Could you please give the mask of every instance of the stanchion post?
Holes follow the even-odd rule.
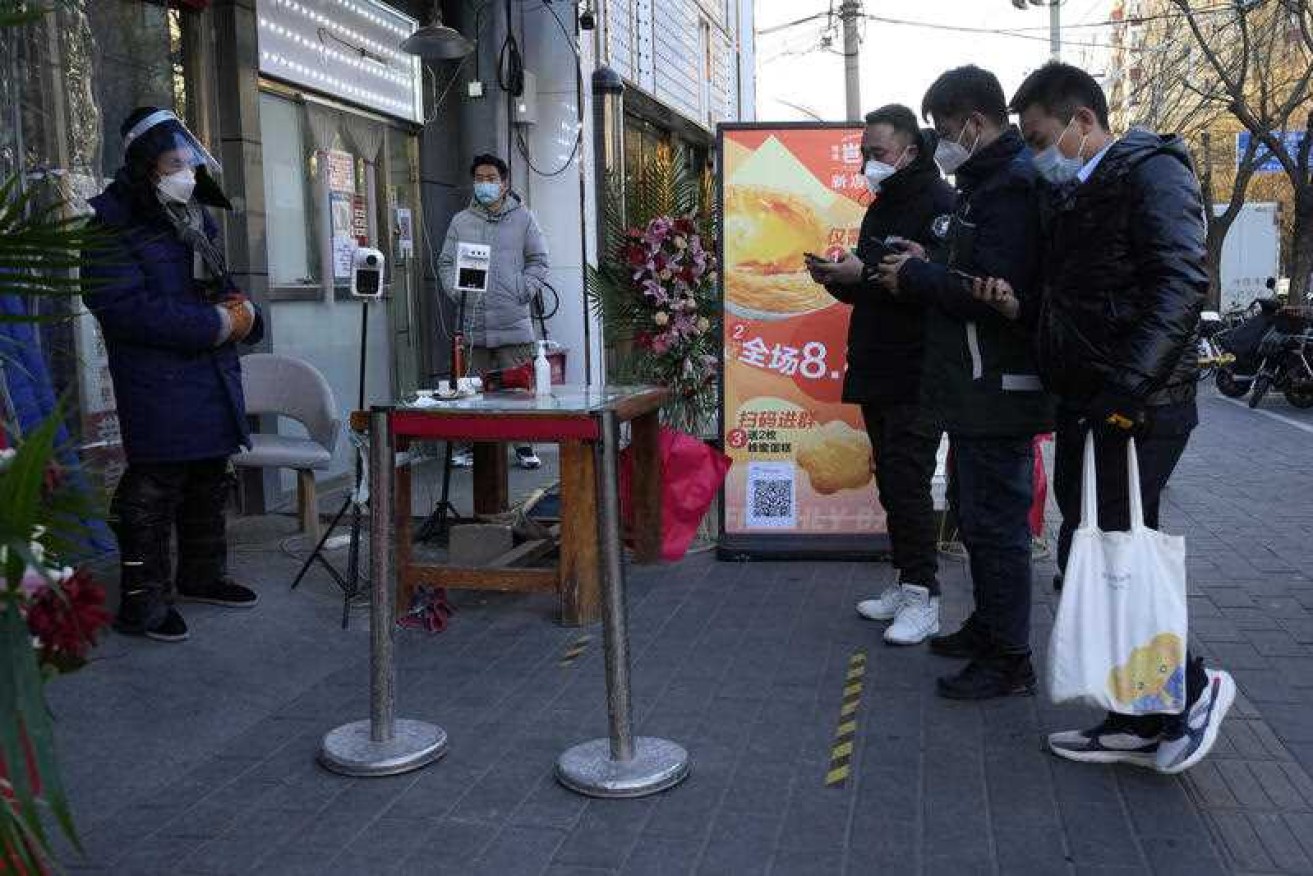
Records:
[[[373,438],[369,447],[369,466],[371,479],[370,524],[373,539],[370,558],[372,588],[371,593],[371,679],[370,708],[371,740],[377,743],[389,742],[395,737],[394,578],[395,522],[393,518],[393,490],[395,478],[394,445],[388,412],[375,409],[370,414],[370,432]]]
[[[395,475],[395,456],[389,408],[373,408],[370,414],[369,468],[371,541],[370,562],[371,599],[370,632],[370,718],[342,725],[325,735],[319,760],[329,770],[353,776],[393,775],[417,769],[442,757],[447,751],[447,735],[439,726],[395,717],[394,606],[395,580],[395,523],[392,510]]]
[[[595,454],[599,459],[597,483],[599,502],[599,553],[602,564],[603,592],[604,658],[606,677],[611,756],[614,761],[628,761],[634,757],[628,630],[625,596],[620,505],[616,475],[618,468],[614,414],[608,411],[601,418],[602,439],[596,445]]]
[[[603,633],[609,728],[609,738],[591,740],[569,749],[557,760],[557,778],[564,786],[584,795],[607,798],[628,798],[648,796],[675,786],[686,778],[690,769],[688,752],[671,740],[633,735],[628,632],[621,537],[621,513],[618,489],[618,425],[614,411],[606,408],[599,416],[600,435],[596,447],[599,510],[598,531],[603,589]]]

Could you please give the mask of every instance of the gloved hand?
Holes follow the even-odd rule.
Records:
[[[228,297],[221,306],[225,309],[231,322],[232,328],[227,339],[229,342],[238,343],[244,340],[250,333],[254,327],[255,315],[254,307],[245,295]]]
[[[1086,419],[1090,427],[1108,435],[1123,437],[1142,437],[1146,429],[1148,420],[1145,408],[1140,400],[1123,393],[1105,390],[1097,395],[1086,409]]]

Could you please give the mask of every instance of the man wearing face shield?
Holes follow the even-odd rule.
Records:
[[[121,595],[115,626],[122,633],[170,642],[187,639],[187,625],[174,606],[175,599],[249,608],[257,595],[228,578],[224,508],[229,484],[229,457],[249,441],[236,344],[258,342],[264,330],[260,313],[231,279],[207,207],[232,208],[215,180],[218,164],[173,112],[147,106],[134,111],[123,124],[124,161],[113,182],[90,202],[96,213],[93,223],[113,241],[106,251],[88,257],[83,271],[92,290],[84,298],[100,325],[105,340],[128,467],[118,485],[111,506],[111,522],[120,545]],[[171,570],[171,540],[177,531],[177,569]]]
[[[810,261],[811,276],[839,300],[851,305],[843,401],[860,405],[872,446],[880,501],[885,510],[897,581],[878,597],[861,601],[856,610],[867,619],[894,621],[883,633],[887,643],[914,645],[939,632],[939,593],[936,528],[931,490],[941,429],[919,403],[925,328],[923,302],[893,296],[876,279],[887,237],[905,238],[931,248],[937,243],[932,229],[937,218],[951,213],[956,196],[934,166],[934,133],[920,130],[914,112],[902,105],[889,105],[867,114],[862,143],[865,176],[871,199],[862,223],[856,252],[836,262]]]
[[[1063,518],[1059,542],[1059,569],[1064,568],[1080,512],[1083,445],[1087,431],[1095,430],[1099,527],[1107,532],[1130,529],[1126,465],[1126,442],[1136,438],[1145,524],[1157,529],[1160,496],[1198,421],[1195,399],[1198,367],[1195,334],[1208,288],[1203,200],[1187,149],[1181,139],[1135,128],[1119,139],[1110,134],[1106,98],[1096,81],[1080,68],[1054,62],[1029,75],[1012,100],[1038,170],[1047,182],[1045,285],[1042,300],[1018,298],[1007,283],[995,279],[977,291],[980,298],[1036,330],[1041,374],[1059,401],[1055,454],[1055,493]],[[1129,716],[1110,713],[1094,728],[1052,734],[1048,746],[1058,756],[1084,762],[1125,762],[1178,774],[1207,756],[1236,691],[1230,675],[1187,655],[1186,710],[1180,715]]]
[[[996,76],[977,67],[962,67],[943,74],[926,93],[922,109],[940,135],[935,159],[945,173],[954,175],[959,195],[953,214],[943,229],[948,250],[946,265],[925,260],[923,249],[912,244],[882,262],[881,278],[892,296],[925,303],[927,334],[922,396],[949,433],[951,448],[950,485],[962,543],[968,549],[976,609],[959,631],[929,641],[934,654],[970,660],[959,673],[939,679],[937,692],[949,698],[980,699],[1034,692],[1035,676],[1030,658],[1031,560],[1029,512],[1032,501],[1033,436],[1051,429],[1052,406],[1040,383],[1026,334],[994,309],[972,297],[971,276],[1004,276],[1024,295],[1035,295],[1040,245],[1034,169],[1020,134],[1009,125],[1005,98]]]

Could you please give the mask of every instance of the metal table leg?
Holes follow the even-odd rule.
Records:
[[[409,772],[441,758],[448,750],[447,736],[444,729],[426,722],[395,718],[394,599],[395,521],[393,517],[393,493],[395,477],[394,445],[388,409],[371,410],[369,459],[371,491],[370,508],[371,539],[370,566],[372,584],[370,626],[371,697],[369,719],[345,724],[325,734],[319,760],[329,770],[351,776],[380,776]]]
[[[599,506],[598,523],[603,584],[603,634],[610,737],[585,742],[564,752],[557,761],[557,778],[565,786],[583,795],[607,798],[642,797],[663,791],[683,781],[689,773],[689,755],[682,746],[664,739],[633,735],[629,671],[628,637],[621,538],[621,514],[618,490],[618,428],[614,411],[602,412],[597,471]]]

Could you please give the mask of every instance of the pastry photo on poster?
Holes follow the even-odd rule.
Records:
[[[724,529],[728,541],[735,536],[882,536],[885,516],[876,499],[871,448],[858,407],[841,402],[850,307],[835,300],[806,270],[804,253],[822,253],[832,259],[855,246],[868,197],[861,171],[860,125],[724,125],[720,131],[721,205],[725,294],[723,417],[724,449],[735,460],[725,485]]]

